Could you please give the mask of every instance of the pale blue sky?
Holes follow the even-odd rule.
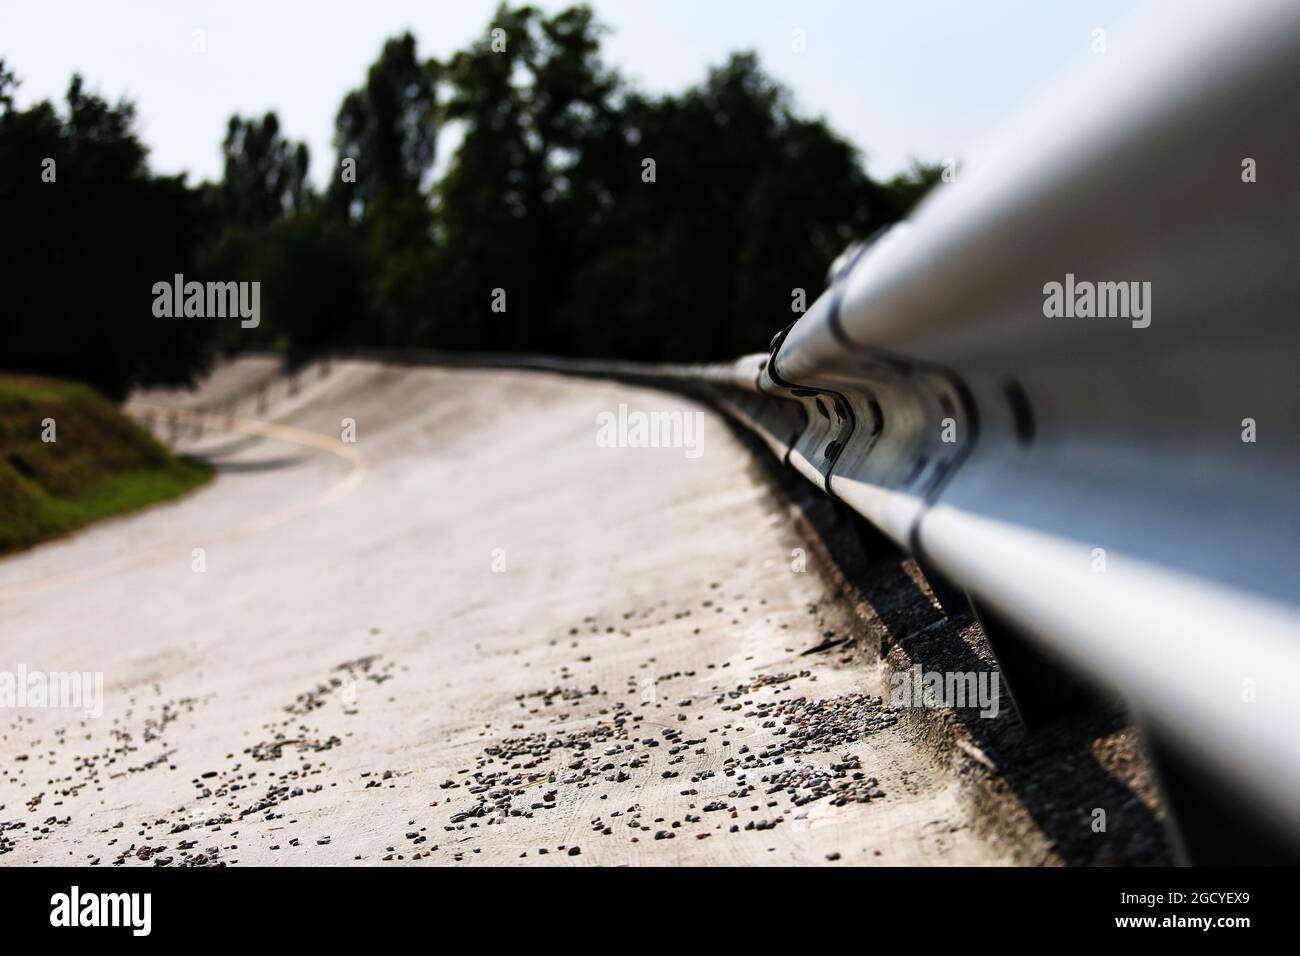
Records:
[[[698,80],[733,49],[754,48],[769,71],[791,87],[802,112],[822,116],[863,150],[871,174],[888,177],[916,158],[968,157],[994,132],[1061,79],[1142,55],[1144,46],[1202,0],[694,0],[598,0],[591,5],[612,30],[605,43],[605,59],[648,91],[676,91]],[[375,0],[340,2],[134,0],[66,2],[7,0],[0,7],[0,53],[24,82],[18,102],[61,97],[74,69],[111,100],[125,94],[136,102],[152,165],[160,172],[190,171],[192,180],[220,177],[219,147],[228,115],[278,112],[287,135],[307,142],[312,152],[312,178],[319,184],[334,156],[331,141],[334,115],[344,91],[359,85],[385,38],[408,28],[418,37],[422,54],[444,57],[482,32],[497,0]],[[1106,29],[1107,53],[1092,53],[1093,29]],[[192,30],[206,30],[206,53],[192,51]],[[792,51],[793,30],[805,30],[807,52]],[[534,4],[551,10],[568,5],[557,0]]]

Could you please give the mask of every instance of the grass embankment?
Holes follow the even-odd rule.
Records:
[[[92,389],[78,384],[29,376],[0,375],[0,554],[5,554],[68,532],[99,519],[128,512],[184,494],[212,478],[211,469],[177,457]],[[54,419],[55,442],[42,440],[45,419]]]

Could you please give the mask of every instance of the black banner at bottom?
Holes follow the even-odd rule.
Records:
[[[604,944],[647,930],[646,917],[681,927],[696,946],[702,935],[734,940],[735,933],[786,928],[805,933],[813,928],[861,933],[896,925],[917,941],[974,933],[999,942],[1049,933],[1065,937],[1125,936],[1183,941],[1196,935],[1230,944],[1259,929],[1276,935],[1295,919],[1291,899],[1292,871],[1261,869],[866,869],[862,870],[702,869],[600,871],[571,868],[542,875],[537,870],[315,869],[104,870],[65,868],[0,869],[0,908],[8,935],[80,934],[80,941],[193,941],[204,936],[267,941],[339,943],[353,937],[375,943],[386,931],[429,933],[487,933],[498,942],[517,932],[523,941],[571,927],[580,939],[603,925],[611,934]]]

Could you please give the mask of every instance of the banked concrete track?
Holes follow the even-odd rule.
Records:
[[[914,716],[889,706],[886,670],[875,656],[884,624],[860,618],[819,542],[800,532],[784,494],[721,419],[684,399],[627,385],[522,371],[398,367],[346,360],[287,381],[267,358],[226,364],[196,392],[137,395],[131,408],[182,449],[213,462],[219,478],[193,496],[0,561],[3,668],[103,673],[103,716],[39,707],[9,711],[0,730],[0,864],[537,864],[960,864],[1059,859],[1060,834],[1037,825],[1029,789],[1001,784],[972,793],[959,761],[927,742]],[[623,402],[632,410],[701,414],[700,450],[598,447],[596,417]],[[1099,763],[1099,798],[1135,805],[1143,788]],[[1069,826],[1095,848],[1081,792]],[[356,421],[356,443],[340,441],[345,418]],[[924,595],[922,612],[941,617]]]

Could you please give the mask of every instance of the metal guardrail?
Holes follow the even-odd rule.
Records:
[[[1300,201],[1300,4],[1238,6],[1156,58],[1069,99],[924,203],[912,219],[837,262],[831,287],[765,355],[747,356],[733,365],[657,372],[700,382],[790,464],[912,553],[945,589],[964,592],[982,619],[1022,713],[1050,707],[1054,688],[1017,683],[1017,670],[1040,684],[1055,667],[1122,695],[1147,726],[1165,782],[1193,780],[1197,793],[1173,793],[1172,804],[1194,856],[1231,860],[1229,813],[1241,798],[1272,838],[1300,846]],[[1050,282],[1067,282],[1150,282],[1144,316],[1092,317],[1044,314]]]
[[[946,605],[969,602],[981,621],[1021,714],[1033,726],[1075,699],[1076,678],[1123,697],[1140,721],[1189,857],[1206,862],[1300,858],[1300,386],[1300,3],[1270,2],[1231,6],[1146,60],[1047,105],[1045,114],[928,199],[911,219],[837,261],[829,290],[764,353],[710,366],[362,351],[351,355],[421,363],[521,367],[679,387],[701,392],[761,437],[774,453],[914,555]],[[1047,315],[1050,283],[1150,283],[1142,316]]]

